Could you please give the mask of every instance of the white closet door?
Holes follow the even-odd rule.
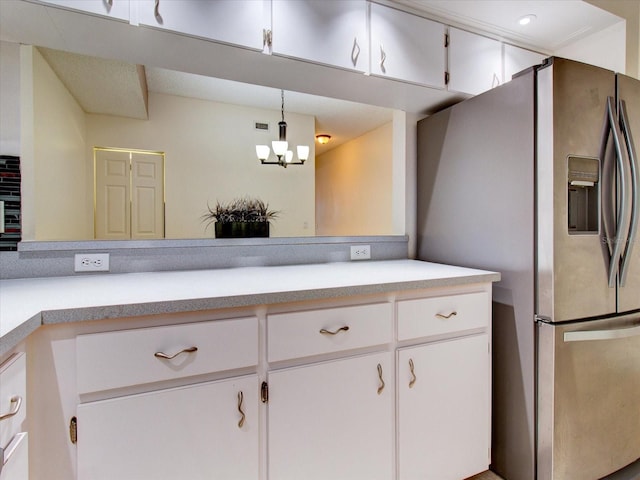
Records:
[[[98,150],[95,156],[95,239],[115,240],[120,239],[127,239],[131,238],[130,223],[130,152]]]
[[[164,238],[164,184],[163,171],[164,156],[132,153],[131,173],[132,199],[131,210],[131,239],[157,239]]]

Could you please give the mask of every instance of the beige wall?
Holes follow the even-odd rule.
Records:
[[[393,170],[393,124],[389,123],[320,156],[316,160],[316,231],[318,235],[359,235],[363,230],[372,235],[393,234],[392,206],[393,202]]]
[[[85,139],[86,133],[85,114],[37,50],[32,47],[24,46],[21,53],[21,126],[23,222],[23,240],[67,240],[93,238],[93,221],[91,204],[93,185],[86,182],[91,167],[85,156]]]
[[[22,125],[23,199],[23,240],[84,240],[93,238],[93,161],[92,150],[93,146],[163,151],[166,155],[166,238],[207,238],[213,236],[212,226],[206,229],[201,217],[210,205],[249,195],[260,198],[281,213],[271,226],[271,236],[306,236],[315,234],[314,121],[312,116],[285,113],[290,145],[307,144],[311,146],[310,159],[302,166],[280,167],[260,164],[255,154],[255,144],[269,144],[276,136],[280,112],[236,106],[166,95],[149,94],[149,120],[136,120],[110,116],[85,114],[35,48],[25,47],[22,93],[23,120]],[[255,131],[255,121],[271,123],[271,132]]]
[[[626,26],[624,20],[620,22],[610,27],[597,32],[555,51],[554,54],[558,56],[568,58],[604,68],[617,72],[626,73],[626,57],[625,52]]]
[[[586,0],[587,2],[621,17],[626,20],[626,74],[640,79],[640,0]]]
[[[314,205],[314,117],[284,112],[288,127],[287,139],[291,145],[306,144],[311,147],[310,159],[305,165],[284,167],[269,165],[261,165],[255,154],[256,143],[267,144],[278,136],[277,128],[280,112],[152,93],[149,93],[149,120],[139,120],[100,115],[87,115],[87,146],[114,147],[165,152],[166,200],[166,238],[194,238],[213,237],[212,226],[206,230],[201,217],[207,211],[207,204],[214,207],[217,201],[226,202],[238,197],[251,196],[260,198],[281,213],[271,226],[271,236],[301,236],[314,235],[315,214]],[[271,131],[267,133],[254,130],[255,121],[270,123]]]
[[[18,44],[0,41],[0,100],[2,104],[0,111],[0,154],[20,156],[20,130],[19,126],[20,112],[20,98],[19,94],[20,70],[20,48]]]

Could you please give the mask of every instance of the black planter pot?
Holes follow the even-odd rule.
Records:
[[[239,238],[262,237],[269,237],[269,222],[225,222],[227,223],[215,222],[215,238]]]

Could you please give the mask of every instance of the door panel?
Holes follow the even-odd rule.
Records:
[[[131,239],[158,239],[164,237],[163,156],[157,155],[136,154],[132,153],[132,206],[131,219],[132,223],[131,234]]]
[[[149,153],[95,149],[95,239],[157,239],[164,238],[164,155],[160,153]]]
[[[95,162],[95,239],[130,239],[129,182],[129,152],[111,151],[96,151]]]
[[[489,463],[490,417],[490,372],[487,334],[448,341],[403,349],[398,352],[398,426],[399,448],[398,459],[400,480],[434,479],[441,480],[455,480],[468,477],[487,469]]]
[[[269,478],[280,480],[387,480],[393,477],[393,406],[394,386],[392,353],[385,352],[269,372],[269,407],[268,418]],[[379,378],[384,378],[384,387]]]
[[[538,313],[557,322],[608,314],[616,311],[616,289],[608,287],[608,260],[605,255],[602,241],[603,231],[579,233],[569,231],[569,157],[599,159],[604,115],[608,96],[615,96],[615,80],[613,72],[585,64],[554,58],[552,65],[538,72],[538,136],[537,140],[538,158],[537,169],[538,209],[538,242],[539,298]],[[603,181],[598,181],[598,188],[603,192]]]
[[[637,157],[640,151],[640,81],[623,75],[617,75],[619,98],[625,102],[628,121],[636,157],[636,176],[640,177],[640,159]],[[626,277],[624,285],[619,289],[618,308],[620,312],[628,311],[640,308],[640,232],[636,232],[636,236],[631,247],[628,273]],[[640,178],[637,179],[637,183],[640,183]]]
[[[637,402],[640,397],[640,319],[636,315],[614,320],[590,321],[555,327],[544,323],[538,323],[539,380],[538,405],[539,412],[538,423],[538,480],[567,479],[596,480],[608,475],[636,460],[640,455],[640,409]]]
[[[77,408],[78,424],[78,480],[129,480],[152,479],[156,480],[201,479],[249,480],[258,478],[259,439],[258,432],[258,380],[256,375],[223,380],[81,404]]]

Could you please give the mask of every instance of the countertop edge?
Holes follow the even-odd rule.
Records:
[[[401,281],[397,280],[372,284],[362,284],[322,288],[276,291],[243,295],[233,295],[186,299],[173,299],[161,301],[78,307],[41,311],[20,324],[0,338],[0,359],[11,351],[42,325],[51,325],[85,321],[126,318],[165,314],[193,312],[229,308],[248,307],[260,305],[268,305],[354,296],[381,294],[401,291],[497,282],[501,277],[500,273],[492,272],[480,272],[476,270],[468,275],[445,276],[435,278]]]
[[[4,335],[0,340],[0,360],[21,342],[27,338],[32,333],[38,329],[43,323],[43,312],[39,312]]]
[[[266,305],[352,296],[388,293],[403,290],[412,290],[492,282],[500,280],[500,273],[490,273],[460,277],[448,277],[433,279],[404,281],[375,284],[292,291],[272,292],[266,293],[166,301],[90,307],[85,307],[45,311],[41,312],[43,325],[48,325],[84,321],[125,318],[160,314],[192,312],[208,310]]]

